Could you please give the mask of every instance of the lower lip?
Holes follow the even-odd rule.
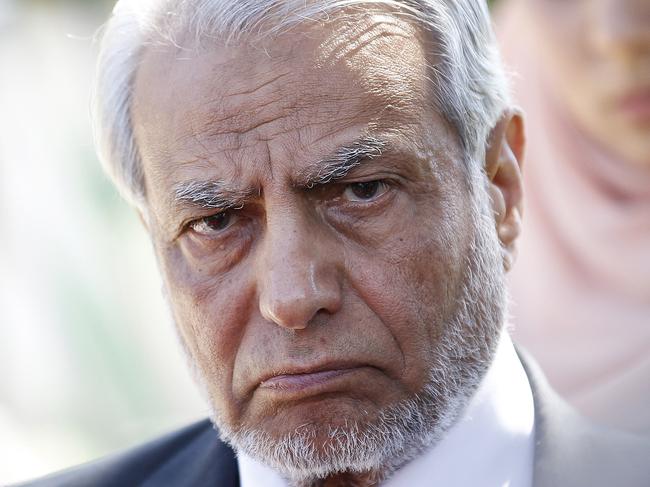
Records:
[[[279,375],[266,380],[260,384],[260,387],[277,391],[296,392],[300,392],[326,385],[336,379],[354,372],[359,368],[349,368],[347,369],[342,369],[328,370],[311,373]]]

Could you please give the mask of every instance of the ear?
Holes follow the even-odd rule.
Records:
[[[486,151],[485,170],[490,182],[489,189],[498,237],[502,245],[504,256],[504,267],[506,271],[510,270],[516,258],[517,251],[516,242],[521,230],[521,221],[523,209],[523,193],[521,169],[524,156],[525,140],[523,116],[519,109],[511,109],[504,113],[490,134]]]

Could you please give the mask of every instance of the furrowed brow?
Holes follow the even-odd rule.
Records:
[[[227,209],[240,208],[256,193],[252,190],[240,190],[231,188],[225,183],[221,181],[189,181],[177,184],[174,188],[174,204],[178,207],[184,207],[189,206],[210,209]]]
[[[373,137],[366,136],[358,140],[349,145],[341,147],[332,154],[316,163],[305,168],[299,173],[296,179],[296,186],[304,188],[311,189],[319,185],[323,185],[343,178],[354,168],[368,161],[381,156],[388,146],[386,141]]]

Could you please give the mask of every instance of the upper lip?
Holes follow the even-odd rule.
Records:
[[[328,361],[326,362],[310,365],[306,365],[296,366],[295,364],[274,368],[273,371],[262,375],[257,383],[260,385],[273,378],[281,376],[290,375],[310,374],[327,371],[345,370],[349,369],[372,366],[365,363],[350,361]]]

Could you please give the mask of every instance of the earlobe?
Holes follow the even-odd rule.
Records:
[[[504,114],[495,127],[490,135],[486,152],[486,161],[485,170],[490,182],[490,195],[498,238],[501,242],[504,253],[504,266],[506,270],[510,269],[516,258],[516,242],[521,230],[521,222],[523,206],[523,192],[521,170],[524,154],[525,140],[522,114],[517,110],[510,110]]]

